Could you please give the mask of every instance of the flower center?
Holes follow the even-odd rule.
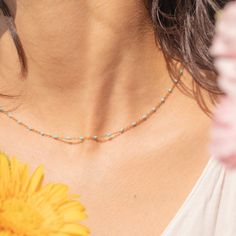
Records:
[[[43,220],[42,216],[41,216],[37,210],[32,208],[32,206],[28,205],[25,201],[17,199],[9,199],[2,202],[0,202],[0,229],[3,229],[3,233],[5,231],[9,231],[13,233],[13,234],[8,234],[8,233],[5,235],[14,235],[14,234],[21,235],[38,235],[39,233],[40,226]]]

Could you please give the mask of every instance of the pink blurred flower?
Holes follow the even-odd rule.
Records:
[[[211,133],[210,151],[216,158],[230,167],[236,167],[236,2],[230,2],[220,14],[216,24],[216,34],[210,51],[215,60],[215,65],[219,74],[218,82],[221,89],[225,92],[225,96],[221,97],[219,105],[216,108]]]
[[[211,132],[211,137],[210,150],[213,154],[215,158],[224,163],[230,167],[236,167],[236,108],[236,100],[226,96],[222,98],[219,105],[216,109]]]

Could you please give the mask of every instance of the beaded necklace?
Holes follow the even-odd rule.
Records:
[[[78,144],[82,143],[87,140],[92,140],[98,142],[105,142],[111,140],[128,131],[133,128],[138,126],[149,118],[161,107],[177,85],[181,78],[183,74],[183,69],[180,69],[179,74],[179,79],[174,79],[174,83],[172,87],[167,89],[167,93],[162,97],[161,98],[158,104],[151,108],[151,110],[150,110],[135,121],[130,123],[130,124],[122,128],[117,131],[112,132],[108,132],[103,135],[100,136],[96,135],[81,136],[77,137],[66,136],[52,135],[38,130],[33,128],[15,117],[9,112],[5,110],[0,107],[0,112],[4,114],[18,124],[24,127],[30,131],[38,134],[44,137],[46,137],[72,145],[74,144]]]

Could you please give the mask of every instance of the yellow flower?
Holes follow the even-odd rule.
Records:
[[[32,176],[29,176],[28,166],[21,163],[15,158],[10,159],[6,154],[0,152],[0,236],[85,236],[89,235],[89,231],[87,227],[80,224],[80,221],[87,217],[85,209],[77,199],[79,195],[68,194],[68,187],[63,184],[49,184],[42,186],[44,175],[42,166],[38,167],[35,171]]]

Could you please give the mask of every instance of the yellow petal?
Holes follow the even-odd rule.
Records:
[[[30,195],[36,192],[41,188],[43,179],[44,178],[43,167],[44,166],[39,166],[35,171],[32,176],[30,180],[29,184],[27,188],[28,194]]]
[[[90,232],[86,226],[80,225],[71,224],[67,224],[65,225],[60,229],[62,233],[63,232],[66,233],[70,235],[82,236],[86,236],[90,234]]]
[[[21,194],[24,194],[27,189],[27,187],[29,184],[30,179],[29,178],[29,170],[28,166],[25,165],[22,167],[20,179],[21,181]]]
[[[9,182],[10,178],[10,163],[8,158],[4,153],[0,153],[0,176],[1,180],[4,180],[4,182],[7,181],[5,182]]]
[[[0,185],[0,194],[1,198],[5,199],[5,198],[8,194],[8,186],[10,182],[10,163],[8,158],[4,153],[0,153]]]
[[[60,206],[59,210],[62,211],[60,210],[65,210],[69,208],[79,208],[80,212],[81,211],[85,210],[85,208],[80,202],[76,201],[68,201],[70,202],[65,202],[64,204]]]
[[[86,219],[87,218],[87,214],[86,216],[85,212],[81,212],[80,210],[77,210],[73,208],[71,209],[69,209],[62,214],[63,216],[64,221],[67,222],[73,222]]]

